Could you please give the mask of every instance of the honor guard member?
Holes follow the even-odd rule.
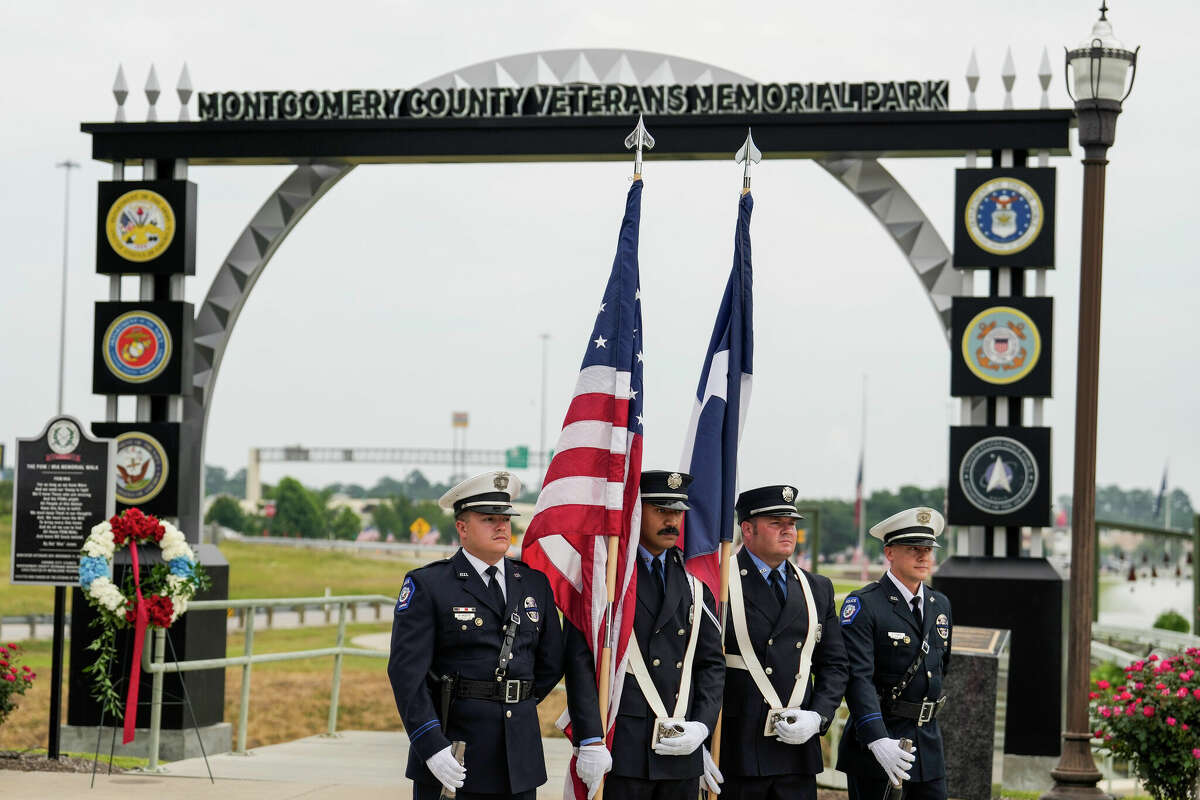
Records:
[[[946,700],[941,686],[950,661],[952,620],[948,597],[924,585],[935,562],[932,552],[945,525],[942,515],[934,509],[919,506],[899,513],[870,528],[871,535],[882,540],[890,569],[880,580],[850,594],[841,606],[840,625],[851,668],[846,698],[851,716],[839,748],[837,769],[846,773],[850,800],[879,800],[889,783],[902,784],[904,800],[944,800],[947,796],[942,736],[936,719]],[[905,752],[901,740],[911,741],[911,752]]]
[[[636,607],[625,678],[613,734],[611,773],[606,782],[606,796],[623,800],[696,800],[701,774],[708,774],[711,763],[703,744],[714,728],[719,714],[725,670],[718,625],[712,613],[713,598],[700,581],[686,573],[681,550],[676,545],[692,476],[680,472],[644,471],[641,477],[641,524],[636,573]],[[567,624],[566,667],[569,711],[577,744],[603,740],[604,732],[599,713],[593,658],[583,634]],[[587,784],[588,779],[581,764],[576,770]]]
[[[797,543],[796,521],[802,518],[793,505],[797,490],[789,485],[773,485],[741,492],[735,506],[744,544],[731,566],[725,644],[727,670],[721,728],[721,769],[725,777],[723,797],[735,800],[817,800],[816,776],[824,769],[819,737],[826,733],[839,706],[847,684],[849,670],[830,579],[798,568],[790,560]]]
[[[462,546],[453,556],[410,571],[403,581],[395,611],[388,673],[410,746],[406,776],[414,781],[414,798],[436,800],[444,788],[457,790],[459,800],[518,798],[532,800],[546,776],[537,706],[562,676],[562,636],[551,589],[547,577],[518,560],[503,558],[511,543],[512,497],[520,493],[520,481],[509,473],[496,470],[468,479],[449,490],[438,503],[453,514]]]

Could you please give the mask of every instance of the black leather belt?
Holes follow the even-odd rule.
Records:
[[[533,690],[533,680],[510,679],[501,681],[488,681],[464,679],[459,679],[455,688],[455,696],[461,698],[488,700],[504,703],[516,703],[529,698]]]
[[[908,719],[915,720],[919,728],[934,719],[946,703],[947,698],[944,694],[939,700],[925,700],[921,702],[893,701],[885,705],[886,715]]]

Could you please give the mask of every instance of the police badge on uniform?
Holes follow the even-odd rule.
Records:
[[[936,619],[935,623],[935,627],[938,633],[944,640],[948,640],[950,631],[948,618],[946,614],[939,614]]]
[[[526,615],[532,623],[536,623],[540,620],[540,613],[535,599],[531,596],[527,596],[524,601],[524,606]]]

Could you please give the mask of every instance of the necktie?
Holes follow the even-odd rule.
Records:
[[[777,569],[770,572],[770,581],[774,594],[781,606],[785,605],[786,599],[786,595],[782,576]]]
[[[498,569],[493,565],[488,567],[485,571],[489,578],[489,589],[498,607],[503,611],[506,607],[506,603],[503,591],[499,585],[497,577]]]
[[[663,568],[663,561],[656,557],[651,560],[651,566],[652,574],[655,579],[655,585],[658,591],[660,599],[665,596],[665,576]]]
[[[920,597],[914,596],[911,602],[914,617],[919,629],[923,630],[923,618],[920,609]]]

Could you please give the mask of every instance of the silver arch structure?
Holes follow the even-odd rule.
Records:
[[[194,332],[194,364],[191,396],[184,398],[184,452],[203,481],[203,458],[208,414],[218,372],[234,328],[250,292],[282,242],[319,199],[354,168],[353,163],[333,161],[300,165],[284,180],[261,207],[232,246],[197,313]],[[515,87],[601,82],[634,85],[752,83],[749,77],[694,60],[650,52],[613,49],[566,49],[520,54],[478,63],[437,76],[421,84],[418,88]],[[951,298],[963,285],[951,264],[951,253],[923,211],[892,174],[873,158],[835,156],[815,160],[869,209],[903,253],[926,292],[948,341]]]

